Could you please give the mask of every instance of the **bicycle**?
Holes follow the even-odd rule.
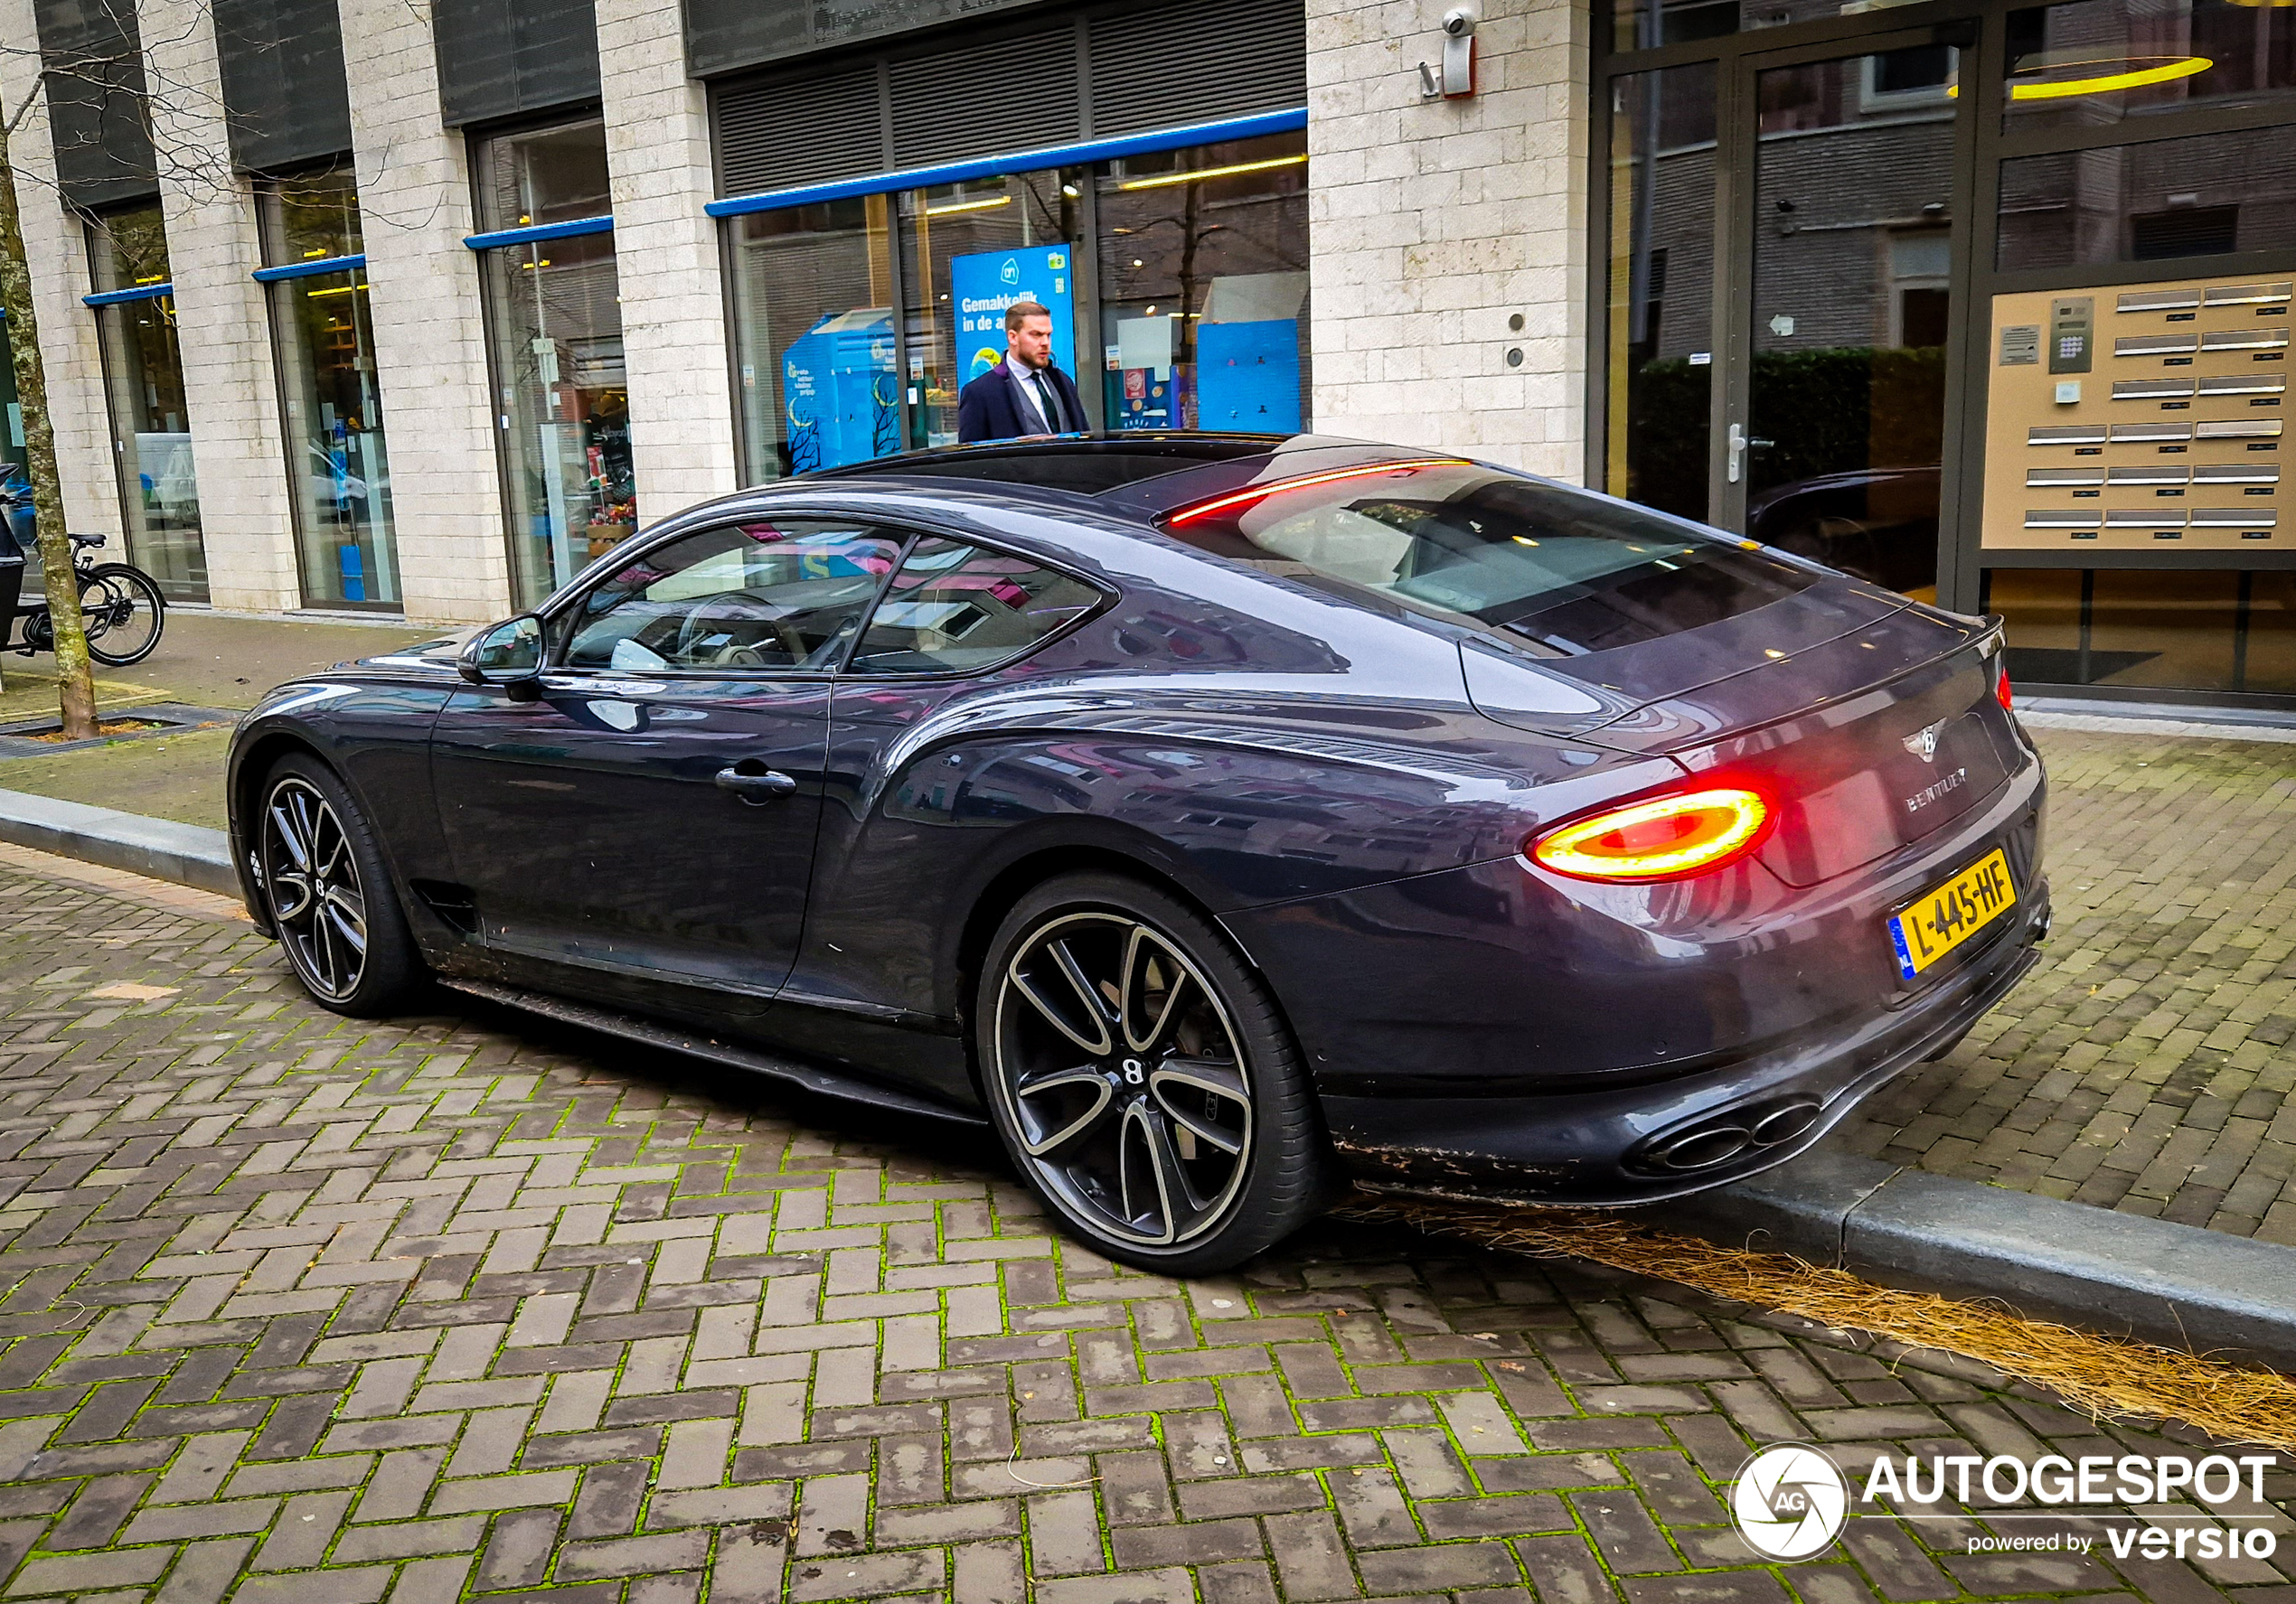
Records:
[[[94,562],[93,553],[108,538],[99,534],[70,534],[78,578],[82,625],[91,659],[108,667],[124,667],[141,661],[156,648],[165,625],[165,602],[157,584],[142,570],[127,562]],[[16,611],[24,624],[21,639],[8,639],[15,632],[5,615],[0,615],[0,650],[13,650],[24,656],[53,650],[54,633],[50,610],[44,600],[25,599]]]

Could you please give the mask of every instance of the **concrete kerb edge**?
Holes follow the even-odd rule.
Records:
[[[1821,1150],[1757,1177],[1667,1205],[1662,1226],[1727,1246],[1783,1253],[1849,1271],[1885,1286],[2000,1303],[2019,1313],[2110,1336],[2138,1337],[2167,1347],[2296,1373],[2296,1295],[2276,1290],[2296,1288],[2296,1249]],[[240,894],[224,832],[103,808],[0,789],[0,840],[235,897]]]
[[[1792,1254],[1815,1264],[1841,1268],[1882,1286],[1998,1304],[2021,1315],[2110,1337],[2132,1337],[2195,1355],[2296,1373],[2296,1248],[1888,1165],[1849,1155],[1818,1152],[1746,1181],[1669,1205],[1661,1228],[1683,1231],[1720,1245]]]
[[[0,789],[0,840],[237,898],[241,893],[224,832],[129,812]]]

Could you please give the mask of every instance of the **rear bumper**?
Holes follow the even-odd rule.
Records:
[[[1904,1009],[1870,1018],[1853,1030],[1676,1080],[1611,1091],[1504,1098],[1324,1097],[1323,1112],[1344,1171],[1373,1189],[1440,1197],[1596,1206],[1653,1203],[1724,1185],[1789,1160],[1818,1142],[1864,1098],[1903,1072],[1948,1053],[2031,969],[2049,918],[2046,883],[2038,883],[2018,923],[1931,993]],[[1746,1147],[1727,1161],[1689,1174],[1651,1173],[1628,1160],[1686,1132],[1757,1124],[1764,1113],[1812,1102],[1818,1106],[1811,1122],[1787,1140]]]
[[[1906,1068],[1947,1053],[2031,966],[2049,921],[2049,889],[2040,869],[2045,778],[2031,761],[1984,803],[1924,841],[1815,887],[1793,888],[1750,863],[1704,879],[1650,888],[1591,887],[1557,880],[1520,859],[1484,863],[1326,898],[1228,916],[1228,923],[1283,999],[1318,1086],[1324,1117],[1344,1169],[1367,1185],[1423,1193],[1599,1206],[1662,1201],[1755,1174],[1811,1147],[1868,1093]],[[2018,902],[1986,930],[1912,984],[1900,980],[1886,918],[1998,847],[2008,852]]]

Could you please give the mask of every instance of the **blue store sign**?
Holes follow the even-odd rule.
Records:
[[[1016,303],[1034,300],[1051,313],[1053,361],[1061,370],[1075,377],[1072,251],[1066,243],[951,258],[949,267],[951,293],[955,310],[955,371],[961,384],[985,374],[1005,357],[1003,319],[1006,310]]]

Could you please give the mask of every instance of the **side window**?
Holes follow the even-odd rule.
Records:
[[[570,621],[568,667],[739,672],[779,669],[819,671],[832,667],[900,550],[900,538],[872,528],[819,521],[758,521],[709,528],[654,549],[591,588]]]
[[[1097,605],[1102,596],[1090,586],[1023,558],[933,536],[917,539],[873,614],[848,671],[859,673],[936,673],[978,670],[1012,658]]]

